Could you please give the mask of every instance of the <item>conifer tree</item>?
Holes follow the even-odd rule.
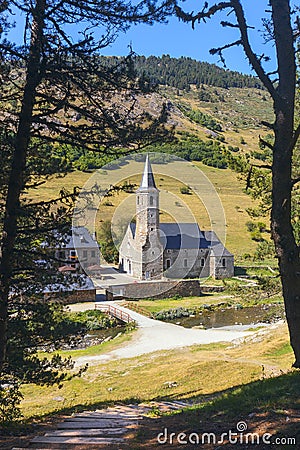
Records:
[[[295,187],[300,181],[299,166],[293,174],[292,167],[293,159],[300,133],[300,126],[295,120],[296,70],[296,60],[297,44],[300,34],[300,21],[297,15],[299,7],[293,5],[290,0],[270,0],[265,2],[265,8],[270,17],[263,21],[265,38],[273,43],[276,51],[276,70],[272,73],[268,73],[265,69],[265,64],[270,58],[264,54],[257,54],[250,40],[250,30],[254,29],[248,21],[243,6],[243,0],[230,0],[228,1],[218,1],[211,5],[205,1],[201,11],[197,13],[190,13],[184,10],[179,6],[180,2],[174,1],[174,5],[178,18],[193,25],[193,29],[196,23],[200,23],[220,14],[220,26],[227,28],[236,29],[237,37],[233,42],[227,43],[218,48],[211,49],[211,53],[219,56],[220,60],[225,63],[224,52],[229,48],[236,46],[241,46],[252,68],[270,95],[273,102],[275,119],[273,123],[262,122],[274,134],[274,143],[263,142],[272,152],[272,164],[268,167],[272,174],[271,215],[271,234],[273,239],[278,260],[287,320],[290,336],[291,345],[295,355],[294,367],[300,368],[300,252],[292,224],[292,195]]]
[[[137,113],[134,107],[137,93],[149,90],[147,82],[135,74],[132,54],[108,68],[102,65],[101,50],[113,42],[118,33],[126,31],[131,24],[140,23],[150,24],[164,20],[171,7],[168,1],[156,2],[148,0],[133,3],[124,1],[61,0],[1,0],[0,5],[0,63],[1,67],[0,118],[2,176],[1,181],[0,213],[1,217],[0,302],[0,372],[16,374],[21,380],[24,376],[36,382],[44,382],[59,381],[59,371],[65,366],[61,360],[53,361],[53,365],[38,360],[34,354],[42,335],[47,333],[47,323],[41,318],[45,315],[52,321],[53,315],[38,300],[45,285],[57,276],[49,266],[42,268],[37,266],[35,260],[50,258],[41,245],[46,238],[50,246],[54,243],[53,230],[68,231],[75,192],[69,193],[62,189],[59,199],[51,199],[34,203],[28,200],[28,189],[38,187],[43,180],[54,173],[63,173],[66,168],[65,151],[66,147],[85,149],[107,154],[115,154],[120,148],[137,149],[151,141],[166,136],[164,125],[165,113],[155,120],[143,113]],[[16,11],[24,20],[24,27],[19,34],[25,37],[22,44],[9,41],[9,31],[13,24]],[[11,332],[13,319],[18,319],[18,333]]]

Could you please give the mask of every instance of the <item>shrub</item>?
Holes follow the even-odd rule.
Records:
[[[254,254],[254,259],[257,260],[263,260],[266,258],[271,257],[275,257],[275,251],[273,242],[268,242],[264,240],[265,241],[260,242],[258,245]]]
[[[180,193],[182,194],[189,195],[191,194],[190,187],[186,186],[180,188]]]
[[[5,375],[1,375],[0,390],[0,427],[7,427],[14,421],[22,416],[19,406],[21,401],[23,397],[20,391],[20,385],[17,379],[9,375],[3,374]]]
[[[247,229],[250,233],[251,232],[255,231],[257,227],[255,223],[251,221],[248,221],[246,224]]]
[[[251,239],[255,241],[260,242],[264,241],[263,236],[262,238],[261,232],[257,229],[255,229],[255,230],[251,232]]]

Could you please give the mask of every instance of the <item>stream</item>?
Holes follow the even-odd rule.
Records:
[[[202,310],[196,314],[192,314],[187,317],[182,317],[170,320],[170,322],[188,328],[200,328],[205,329],[225,327],[244,328],[250,325],[256,326],[273,323],[284,318],[284,310],[283,305],[273,304],[268,305],[260,305],[245,307],[241,307],[220,308],[213,310]]]

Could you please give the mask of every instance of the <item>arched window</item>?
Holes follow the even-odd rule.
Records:
[[[150,196],[150,206],[153,206],[154,202],[153,196]]]
[[[222,267],[226,267],[226,258],[222,258]]]
[[[138,195],[137,197],[137,205],[141,204],[140,203],[140,199]]]

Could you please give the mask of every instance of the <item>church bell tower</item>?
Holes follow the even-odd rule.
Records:
[[[159,228],[159,191],[156,187],[151,165],[147,154],[142,178],[140,186],[136,192],[136,235],[141,242],[142,243],[150,233],[158,232]]]
[[[140,248],[141,253],[142,275],[142,279],[160,278],[163,271],[163,249],[160,241],[159,226],[159,191],[156,187],[151,165],[148,154],[147,154],[143,173],[141,183],[136,192],[136,225],[135,238],[136,246]]]

